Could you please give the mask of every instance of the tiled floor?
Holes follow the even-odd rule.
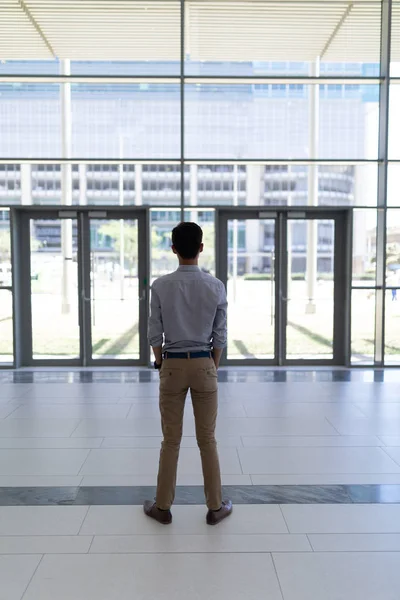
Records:
[[[193,497],[201,497],[202,476],[189,400],[186,412],[178,480],[180,487],[172,525],[165,528],[145,518],[136,498],[144,491],[134,486],[154,486],[160,440],[156,373],[133,370],[129,372],[105,371],[0,372],[0,600],[192,600],[260,600],[398,600],[400,585],[400,373],[396,371],[311,371],[223,370],[220,374],[220,406],[218,434],[224,485],[234,486],[237,499],[233,517],[216,528],[206,527],[204,505],[193,503]],[[131,491],[136,500],[128,503]],[[274,485],[291,487],[259,488]]]

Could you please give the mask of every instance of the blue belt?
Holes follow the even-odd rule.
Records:
[[[197,352],[165,352],[164,355],[164,359],[186,359],[207,358],[211,358],[211,355],[212,356],[210,351],[201,351]]]

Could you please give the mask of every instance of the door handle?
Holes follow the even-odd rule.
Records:
[[[140,301],[144,301],[146,298],[146,292],[145,288],[139,296],[138,295],[138,300]]]

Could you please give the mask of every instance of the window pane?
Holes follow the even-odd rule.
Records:
[[[55,84],[38,84],[11,83],[7,84],[0,84],[0,157],[60,157],[61,143],[60,86]]]
[[[400,77],[400,3],[398,0],[394,0],[392,4],[392,22],[391,45],[391,66],[390,73],[392,77]]]
[[[310,167],[306,165],[268,165],[250,164],[244,165],[193,164],[185,166],[185,203],[193,205],[250,206],[258,205],[269,206],[303,206],[309,204],[309,181]],[[316,173],[318,177],[318,206],[376,206],[377,196],[377,165],[373,163],[360,165],[318,165]]]
[[[55,220],[43,220],[39,219],[31,219],[31,292],[32,314],[33,359],[55,359],[60,358],[69,359],[78,358],[80,353],[80,337],[78,302],[77,226],[77,219]]]
[[[372,288],[371,290],[352,290],[352,297],[351,335],[351,357],[352,363],[373,363],[374,359],[375,318],[375,292]]]
[[[0,289],[0,364],[11,363],[13,362],[13,318],[12,295],[11,290]]]
[[[136,157],[163,158],[180,158],[180,102],[179,85],[129,84],[91,85],[77,84],[71,86],[72,109],[72,157],[105,158],[132,158]],[[61,119],[60,86],[53,84],[0,84],[0,157],[35,157],[40,158],[61,157]]]
[[[150,276],[150,283],[156,278],[169,273],[177,269],[177,260],[171,249],[171,234],[172,230],[181,220],[181,214],[179,209],[171,210],[161,208],[150,211],[151,236],[151,253]]]
[[[185,150],[187,158],[220,158],[237,159],[256,158],[289,159],[323,158],[376,159],[378,134],[378,85],[352,86],[350,90],[344,85],[319,85],[319,145],[313,150],[309,145],[311,86],[303,85],[293,90],[290,85],[220,85],[196,85],[188,84],[185,89]]]
[[[374,287],[376,282],[376,240],[377,214],[376,210],[370,210],[354,210],[353,215],[353,250],[352,273],[352,283],[353,287]]]
[[[385,320],[385,364],[400,364],[400,297],[398,288],[393,288],[387,291],[386,299]],[[400,286],[397,281],[396,285]]]
[[[8,363],[12,363],[13,359],[13,317],[12,294],[11,289],[3,289],[12,287],[11,249],[9,211],[5,210],[0,210],[0,364]]]
[[[186,2],[185,51],[186,61],[185,74],[202,75],[303,74],[308,75],[310,62],[322,54],[321,72],[329,74],[364,75],[374,66],[375,74],[379,74],[380,26],[380,1],[334,2],[320,1],[306,2],[301,1],[287,2],[241,2],[237,1],[221,2]]]
[[[395,84],[393,82],[390,86],[389,99],[389,122],[388,145],[388,155],[390,160],[396,160],[400,159],[400,145],[399,141],[400,131],[400,116],[398,108],[400,104],[400,84]]]
[[[400,180],[400,164],[394,163],[388,164],[388,177],[387,200],[388,206],[400,207],[400,188],[399,184]]]
[[[185,209],[185,220],[195,222],[199,224],[203,231],[203,238],[204,250],[200,256],[199,265],[205,271],[210,273],[215,276],[215,228],[214,211],[210,210],[206,211],[202,210],[197,210]]]
[[[392,209],[387,211],[386,251],[386,265],[387,269],[386,286],[392,288],[400,288],[400,210]],[[397,299],[397,292],[395,299]]]
[[[179,86],[174,84],[136,84],[80,85],[72,86],[72,155],[77,157],[98,158],[178,158],[180,153],[180,99]]]

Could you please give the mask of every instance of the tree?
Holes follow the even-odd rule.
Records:
[[[204,250],[200,258],[201,265],[204,269],[211,270],[215,267],[215,233],[214,224],[210,223],[205,223],[207,224],[202,224],[203,234],[203,238]]]
[[[11,254],[10,247],[11,249],[10,238],[10,234],[8,230],[0,230],[0,262],[10,262],[11,258]]]
[[[99,234],[105,238],[105,248],[110,244],[106,244],[111,242],[110,249],[118,253],[119,253],[121,248],[121,233],[123,230],[124,258],[130,272],[132,271],[138,260],[138,226],[130,224],[129,222],[123,222],[123,227],[121,227],[121,222],[115,220],[105,223],[99,230]],[[152,228],[152,255],[154,259],[154,252],[158,250],[161,238],[159,234]]]

